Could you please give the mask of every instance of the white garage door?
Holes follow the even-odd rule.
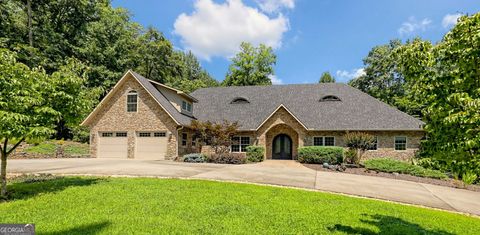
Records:
[[[97,154],[97,158],[120,158],[127,159],[128,143],[127,132],[99,132],[99,138]]]
[[[165,159],[166,150],[167,150],[168,139],[165,132],[137,132],[136,137],[136,143],[135,150],[136,148],[135,159],[142,159],[161,160]]]

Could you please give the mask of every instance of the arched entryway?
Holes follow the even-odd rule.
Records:
[[[292,156],[292,144],[293,146],[292,140],[288,135],[284,134],[280,134],[276,136],[275,136],[273,140],[272,147],[272,159],[285,159],[289,160],[293,159]]]

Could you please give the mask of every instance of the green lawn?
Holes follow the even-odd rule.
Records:
[[[332,194],[274,187],[192,180],[133,178],[103,178],[67,177],[36,182],[32,180],[12,183],[9,187],[12,193],[10,201],[0,203],[0,223],[35,223],[39,234],[164,234],[171,233],[180,234],[191,233],[214,234],[257,234],[327,233],[354,234],[480,234],[480,219],[457,214],[373,200],[356,198]]]

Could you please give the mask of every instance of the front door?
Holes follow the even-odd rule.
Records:
[[[272,159],[288,159],[288,160],[292,159],[292,141],[291,139],[288,135],[282,134],[276,136],[273,140],[272,153]]]

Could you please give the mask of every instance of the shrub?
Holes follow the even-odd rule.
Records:
[[[260,162],[264,160],[264,148],[260,146],[249,146],[246,148],[247,152],[246,151],[247,161],[249,162]]]
[[[313,146],[309,146],[305,147],[300,147],[298,150],[298,162],[305,163],[322,164],[324,163],[333,164],[343,163],[343,148],[339,147]]]
[[[462,174],[462,180],[464,183],[469,185],[474,183],[477,179],[478,178],[477,174],[476,174],[472,171],[466,171],[466,172]]]
[[[369,134],[361,132],[351,132],[353,133],[348,133],[344,136],[344,140],[346,145],[350,149],[355,150],[356,154],[354,158],[352,163],[359,164],[361,160],[361,158],[363,154],[367,149],[371,147],[375,140],[373,136]]]
[[[344,161],[347,163],[353,164],[357,161],[356,160],[357,151],[356,151],[353,149],[348,149],[348,150],[344,152]]]
[[[205,162],[206,160],[206,159],[205,155],[198,153],[190,153],[192,154],[187,154],[182,157],[182,159],[184,162],[201,163]]]
[[[366,160],[364,163],[366,169],[373,170],[390,173],[397,173],[408,174],[421,177],[433,178],[440,179],[444,179],[448,177],[445,174],[437,170],[426,169],[420,166],[401,161],[385,158],[379,158],[375,159]]]
[[[212,163],[227,164],[244,164],[247,162],[247,158],[245,154],[237,153],[230,153],[226,152],[228,153],[215,153],[208,156],[207,157],[207,161]]]

